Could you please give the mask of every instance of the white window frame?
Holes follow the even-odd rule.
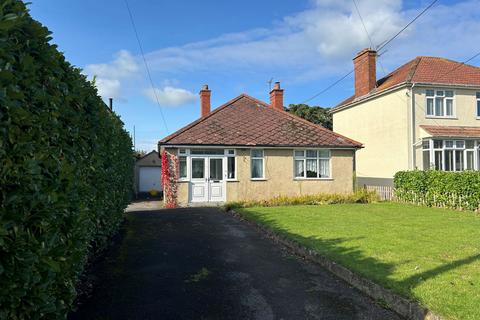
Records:
[[[251,149],[250,152],[250,179],[254,181],[257,180],[257,181],[266,180],[265,175],[265,151],[264,149]],[[253,160],[262,160],[262,177],[255,177],[257,178],[252,177],[253,164]],[[257,151],[262,151],[262,156],[260,157],[253,157],[253,152],[254,150]]]
[[[453,158],[452,169],[447,172],[459,172],[466,171],[467,165],[467,152],[472,152],[472,150],[474,154],[473,163],[473,171],[480,171],[480,141],[471,139],[453,139],[429,138],[429,149],[423,149],[422,147],[422,152],[430,151],[430,168],[435,168],[435,151],[441,151],[442,165],[440,169],[441,171],[445,171],[445,151],[449,150],[453,152]],[[455,151],[463,151],[463,171],[457,171],[456,164],[456,155]],[[443,142],[441,148],[434,148],[434,140]],[[473,140],[474,144],[473,148],[466,148],[467,140]],[[446,145],[447,140],[452,145],[448,147]],[[463,147],[458,146],[463,143]]]
[[[237,164],[236,149],[225,149],[226,165],[226,172],[227,176],[225,180],[228,181],[238,181],[237,170]],[[228,175],[228,162],[229,158],[233,158],[234,160],[234,178],[229,178]],[[233,151],[233,153],[230,153],[230,151]]]
[[[180,173],[179,176],[178,181],[189,181],[190,179],[190,171],[189,158],[190,152],[189,154],[189,149],[181,148],[180,149],[179,147],[177,156],[179,160],[178,161],[179,168],[178,169],[180,172],[180,157],[185,157],[186,161],[186,176],[184,177],[180,177]],[[183,153],[182,151],[183,149]]]
[[[437,118],[456,119],[456,94],[455,90],[449,89],[434,88],[430,88],[425,90],[425,114],[426,118]],[[436,115],[436,104],[437,98],[443,98],[443,104],[442,109],[443,115]],[[452,100],[452,115],[446,115],[447,105],[447,100]],[[428,100],[433,98],[433,114],[428,114]],[[453,96],[448,98],[446,95],[446,91],[452,92]],[[433,91],[433,96],[427,96],[427,91]],[[443,92],[443,95],[439,95],[438,92]]]
[[[476,114],[476,118],[480,120],[480,92],[476,92],[476,103],[475,108]]]
[[[332,164],[331,149],[313,149],[293,149],[293,179],[296,180],[332,180]],[[306,177],[307,173],[306,159],[313,159],[313,157],[307,157],[307,151],[309,150],[316,151],[317,153],[316,159],[317,163],[317,177]],[[320,160],[328,160],[329,162],[328,166],[329,166],[329,177],[318,177],[320,173]],[[295,160],[303,160],[303,177],[299,177],[295,175]],[[328,151],[328,157],[324,157],[320,156],[320,151]],[[296,156],[296,151],[302,151],[304,156]]]

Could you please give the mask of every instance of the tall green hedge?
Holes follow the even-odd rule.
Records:
[[[96,248],[103,247],[119,226],[132,189],[133,161],[130,138],[118,116],[110,112],[93,86],[78,69],[66,62],[64,57],[50,41],[50,31],[31,18],[24,4],[17,0],[0,0],[0,319],[56,319],[65,317],[75,297],[75,285],[90,253]]]
[[[476,171],[452,172],[448,172],[432,170],[424,171],[417,170],[413,171],[405,171],[397,172],[394,178],[395,193],[397,200],[408,202],[422,204],[429,206],[434,206],[445,207],[455,209],[479,210],[480,206],[480,172]]]

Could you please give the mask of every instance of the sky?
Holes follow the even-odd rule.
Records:
[[[137,150],[151,151],[156,149],[158,140],[197,119],[200,113],[198,91],[206,83],[212,91],[212,109],[243,93],[269,102],[269,80],[279,81],[284,91],[284,105],[302,103],[327,87],[353,69],[352,59],[362,48],[377,46],[394,35],[432,1],[420,0],[356,0],[367,31],[363,27],[352,0],[299,0],[293,1],[263,0],[223,1],[219,0],[187,1],[128,0],[153,83],[152,89],[129,16],[125,0],[31,0],[29,7],[31,15],[52,31],[52,41],[73,65],[80,67],[89,78],[96,76],[96,83],[99,93],[106,102],[110,96],[114,98],[114,110],[121,118],[130,134],[135,129],[135,146]],[[377,79],[417,56],[440,56],[462,62],[480,51],[480,0],[453,1],[439,0],[429,11],[387,46],[378,59]],[[332,107],[353,93],[353,76],[349,76],[321,95],[307,102],[311,105]],[[480,58],[476,57],[470,64],[480,67]]]

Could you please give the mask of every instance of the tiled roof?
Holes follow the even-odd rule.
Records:
[[[377,87],[371,91],[368,95],[361,97],[351,96],[337,105],[332,111],[343,106],[353,102],[358,98],[364,98],[378,93],[402,83],[428,83],[454,85],[465,85],[480,86],[480,68],[443,58],[437,57],[431,57],[421,56],[412,60],[401,66],[383,78],[377,81]]]
[[[284,111],[275,109],[263,102],[247,95],[243,94],[216,109],[205,117],[201,118],[161,140],[159,145],[211,145],[234,146],[283,146],[320,147],[359,148],[362,144],[350,139]]]
[[[426,131],[426,132],[435,137],[462,137],[466,138],[470,137],[475,138],[480,137],[480,127],[455,126],[440,126],[424,125],[419,126]]]

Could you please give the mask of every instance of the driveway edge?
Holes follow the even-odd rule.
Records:
[[[392,310],[401,316],[407,319],[420,320],[443,320],[443,318],[418,304],[417,302],[407,299],[396,294],[371,281],[356,274],[348,269],[308,248],[301,245],[295,241],[280,235],[260,224],[245,217],[234,210],[226,211],[238,219],[251,225],[264,234],[271,238],[274,242],[282,245],[291,251],[296,255],[318,264],[357,289],[381,304],[386,304]]]

